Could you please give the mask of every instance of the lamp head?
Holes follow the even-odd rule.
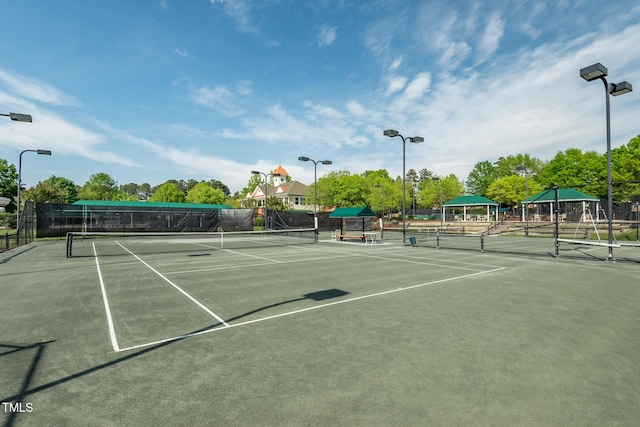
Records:
[[[310,158],[303,156],[302,156],[298,157],[299,162],[300,161],[302,161],[306,162],[310,160]]]
[[[384,136],[390,137],[394,137],[399,136],[399,132],[395,130],[391,129],[388,129],[383,132]]]
[[[255,171],[251,171],[251,174],[255,175],[260,174],[262,173],[258,171],[253,170]]]
[[[424,142],[424,138],[419,136],[415,136],[417,137],[413,137],[407,138],[413,143],[420,143]]]
[[[53,153],[49,150],[44,150],[38,149],[36,151],[38,155],[50,155]]]
[[[31,115],[15,113],[10,113],[9,115],[10,119],[14,121],[27,122],[31,123],[32,121],[32,117]]]
[[[593,80],[601,78],[607,76],[608,71],[606,67],[599,63],[586,67],[580,70],[580,76],[584,79],[589,82]]]
[[[515,167],[515,170],[521,171],[525,171],[527,170],[525,166],[521,165]]]
[[[624,81],[619,83],[610,85],[610,94],[614,96],[623,95],[621,94],[627,93],[632,91],[632,85],[626,81]]]
[[[324,165],[331,165],[332,163],[332,161],[328,160],[324,160],[320,162]]]

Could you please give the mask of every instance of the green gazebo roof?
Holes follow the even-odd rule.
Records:
[[[486,205],[494,206],[498,206],[498,203],[482,196],[478,195],[472,195],[468,196],[461,196],[447,202],[442,205],[447,206],[488,206]]]
[[[558,189],[558,200],[564,202],[591,201],[599,201],[599,198],[587,194],[571,188]],[[555,190],[546,190],[531,196],[522,202],[536,203],[551,202],[555,200]]]
[[[332,212],[329,216],[331,218],[349,218],[372,217],[376,215],[369,207],[363,207],[338,208]]]

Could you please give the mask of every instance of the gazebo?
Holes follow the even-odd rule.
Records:
[[[558,200],[560,204],[559,212],[560,220],[575,220],[575,216],[579,216],[579,221],[583,222],[587,221],[586,215],[590,206],[595,205],[596,217],[591,219],[599,220],[600,203],[600,199],[571,188],[558,189]],[[554,210],[553,205],[555,201],[555,192],[552,188],[551,190],[545,190],[530,197],[522,202],[523,207],[527,204],[534,205],[533,221],[543,221],[548,218],[552,223],[554,220]],[[525,210],[523,208],[523,222],[525,219],[524,214]],[[576,209],[581,205],[581,210]],[[575,215],[577,210],[580,215]]]
[[[362,207],[338,208],[329,214],[329,218],[338,218],[342,219],[341,224],[341,230],[340,234],[344,234],[345,230],[344,229],[344,225],[345,219],[353,219],[362,218],[362,237],[364,240],[365,230],[365,218],[376,217],[375,213],[369,208],[365,206]]]
[[[468,196],[461,196],[443,204],[443,210],[442,214],[443,218],[446,218],[446,208],[463,207],[463,221],[468,221],[467,208],[470,207],[486,207],[486,215],[480,215],[473,218],[482,221],[491,221],[491,208],[494,207],[495,221],[498,221],[498,210],[499,204],[489,199],[479,195],[470,195]]]

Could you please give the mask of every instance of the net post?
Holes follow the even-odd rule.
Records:
[[[73,234],[72,232],[68,232],[66,237],[66,256],[67,258],[71,258],[72,256],[72,250]]]
[[[559,257],[560,253],[559,252],[559,240],[558,242],[559,234],[559,187],[557,184],[553,186],[554,192],[554,235],[555,257]]]
[[[439,249],[440,249],[440,230],[438,230],[436,234],[436,248]]]
[[[483,234],[481,234],[480,239],[480,249],[483,254],[484,252],[484,239],[485,235]]]

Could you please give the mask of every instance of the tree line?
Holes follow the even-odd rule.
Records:
[[[441,204],[466,193],[482,195],[505,206],[515,206],[525,199],[527,191],[529,196],[552,186],[572,187],[596,197],[605,198],[607,194],[607,154],[571,148],[557,153],[553,159],[546,161],[524,154],[510,155],[477,163],[463,183],[456,175],[436,176],[426,168],[418,170],[409,169],[405,177],[406,208],[439,208]],[[261,175],[250,175],[247,184],[242,190],[231,195],[229,188],[219,180],[169,180],[159,186],[131,183],[120,185],[108,174],[101,172],[93,175],[81,186],[66,178],[54,176],[22,191],[20,199],[46,203],[72,203],[78,200],[132,200],[224,204],[234,207],[249,207],[243,197],[263,181]],[[329,172],[317,180],[317,204],[322,208],[339,207],[368,206],[377,211],[401,209],[402,203],[402,176],[392,178],[385,168],[353,174],[345,170]],[[625,145],[612,150],[612,176],[614,183],[614,198],[617,202],[630,201],[632,196],[640,193],[640,135],[632,139]],[[12,202],[7,208],[8,213],[15,211],[15,196],[17,192],[17,175],[16,166],[0,158],[0,195],[10,198]],[[313,204],[314,184],[310,184],[306,196],[308,206]],[[269,198],[269,206],[285,208],[281,200]]]

